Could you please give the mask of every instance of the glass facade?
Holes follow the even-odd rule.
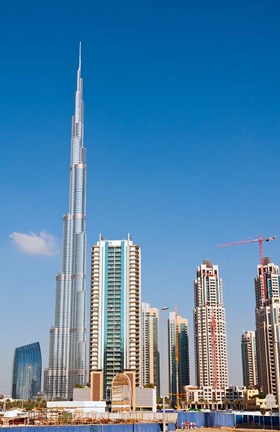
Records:
[[[169,378],[170,398],[171,406],[177,408],[180,406],[181,395],[185,386],[190,384],[190,373],[188,331],[188,320],[180,316],[175,312],[170,312],[169,315],[168,325],[169,337]]]
[[[135,245],[129,236],[128,240],[104,240],[101,236],[99,242],[92,247],[91,303],[90,326],[90,372],[103,370],[103,397],[105,398],[116,374],[121,373],[126,370],[133,370],[136,374],[136,385],[140,385],[140,366],[141,362],[140,337],[141,299],[140,250],[139,246]]]
[[[42,359],[40,346],[38,342],[35,343],[16,348],[14,358],[13,372],[12,395],[13,399],[20,399],[29,400],[36,396],[41,390]]]
[[[85,322],[86,302],[86,234],[85,230],[86,206],[86,150],[84,146],[83,93],[83,87],[81,75],[81,57],[77,75],[77,86],[75,102],[75,113],[72,120],[72,130],[70,176],[69,201],[69,213],[64,216],[62,262],[62,271],[56,277],[56,295],[55,322],[50,332],[49,368],[45,370],[44,385],[44,391],[48,400],[53,399],[72,399],[74,385],[84,385],[86,381],[86,326]]]

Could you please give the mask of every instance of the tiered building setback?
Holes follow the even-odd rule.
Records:
[[[85,228],[86,208],[86,150],[84,146],[84,127],[83,84],[81,76],[81,46],[80,48],[79,65],[77,75],[77,87],[75,101],[75,113],[72,119],[72,129],[69,196],[69,213],[64,216],[63,225],[62,271],[56,276],[56,293],[55,322],[50,331],[49,366],[45,371],[44,380],[44,391],[48,400],[59,399],[71,399],[73,395],[73,389],[75,385],[85,385],[87,380],[86,365],[86,324],[85,320],[86,312],[86,236]]]

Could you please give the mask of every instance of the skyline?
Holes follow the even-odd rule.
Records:
[[[100,232],[107,239],[126,238],[128,231],[142,250],[142,300],[156,307],[179,305],[178,313],[189,319],[191,379],[193,383],[193,283],[196,268],[205,258],[218,265],[223,282],[224,304],[226,313],[230,384],[242,384],[240,343],[243,330],[255,330],[254,279],[259,258],[257,244],[217,250],[217,244],[275,234],[278,240],[264,245],[264,256],[270,256],[275,264],[279,265],[279,192],[280,176],[278,168],[280,125],[279,120],[279,48],[280,32],[277,21],[280,6],[274,1],[249,3],[245,6],[239,1],[225,5],[217,1],[211,6],[204,2],[163,2],[159,10],[157,2],[138,4],[135,11],[129,2],[109,3],[106,9],[100,4],[82,0],[77,19],[75,4],[70,1],[66,12],[63,3],[52,0],[39,7],[32,1],[13,1],[2,6],[1,44],[4,67],[1,71],[3,83],[1,109],[2,146],[1,195],[6,210],[2,213],[0,252],[2,267],[0,281],[2,296],[0,308],[2,346],[0,361],[2,368],[0,391],[8,393],[11,386],[12,357],[15,347],[40,340],[45,368],[48,360],[48,331],[53,322],[54,278],[60,267],[61,234],[61,215],[67,212],[67,198],[70,130],[69,119],[72,114],[77,47],[81,39],[83,44],[88,161],[87,250],[87,271],[89,275],[90,251]],[[25,253],[14,247],[28,238],[28,250],[38,254]],[[87,311],[89,311],[89,276],[87,280]]]

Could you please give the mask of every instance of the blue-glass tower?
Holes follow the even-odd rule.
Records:
[[[41,390],[42,359],[40,346],[38,342],[35,343],[16,348],[14,357],[12,391],[12,397],[15,399],[20,399],[29,400],[36,396]]]
[[[86,201],[86,151],[84,144],[83,95],[81,72],[81,48],[80,46],[79,65],[77,75],[77,87],[75,101],[75,113],[72,119],[72,129],[70,175],[69,206],[69,212],[63,217],[63,238],[62,261],[62,271],[56,276],[56,293],[55,322],[50,332],[49,368],[45,370],[44,389],[47,399],[71,399],[73,392],[73,387],[77,384],[84,385],[86,378],[86,331],[85,320],[86,298],[86,242],[85,223]]]

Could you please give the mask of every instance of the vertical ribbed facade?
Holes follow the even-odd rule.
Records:
[[[184,399],[183,394],[185,386],[190,384],[189,346],[188,325],[188,320],[180,316],[175,312],[170,312],[168,322],[168,336],[169,380],[169,386],[171,406],[174,408],[180,408],[180,403],[181,399]]]
[[[17,399],[29,400],[37,396],[41,389],[42,362],[40,344],[37,342],[35,343],[16,348],[14,356],[13,371],[12,394],[12,398]]]
[[[86,206],[86,152],[84,145],[83,91],[81,73],[81,56],[80,54],[77,76],[77,87],[75,101],[75,113],[72,119],[72,129],[70,175],[69,206],[69,213],[64,216],[63,221],[62,271],[56,276],[56,291],[55,322],[50,332],[49,367],[45,371],[44,389],[47,399],[70,399],[73,394],[73,387],[77,384],[84,385],[86,381],[86,327],[85,322],[86,300],[86,235],[85,228]]]
[[[255,335],[255,331],[246,331],[242,334],[241,343],[242,364],[243,378],[243,385],[248,389],[256,387],[258,385],[257,364],[256,342]]]
[[[206,260],[201,265],[197,267],[197,275],[194,284],[194,328],[195,350],[195,373],[197,386],[212,386],[217,389],[228,386],[228,366],[225,311],[223,301],[222,280],[219,276],[219,270],[217,265],[212,265],[210,261]]]
[[[260,388],[264,394],[272,393],[276,398],[279,404],[280,384],[280,375],[279,371],[280,357],[279,341],[280,323],[280,284],[279,267],[271,262],[270,258],[265,258],[263,266],[257,265],[257,275],[255,279],[256,311],[256,340],[257,352],[258,374],[258,383]]]
[[[142,302],[142,318],[141,322],[142,326],[142,378],[141,385],[144,386],[148,384],[154,384],[156,387],[157,395],[159,398],[160,392],[160,363],[159,340],[159,310],[156,308],[152,308],[150,304]]]
[[[133,243],[129,236],[127,240],[104,240],[100,237],[98,243],[92,247],[91,270],[91,298],[90,321],[90,373],[103,370],[103,398],[110,394],[112,381],[116,374],[128,370],[135,371],[136,377],[136,386],[140,386],[141,370],[141,289],[141,251],[139,246]]]

